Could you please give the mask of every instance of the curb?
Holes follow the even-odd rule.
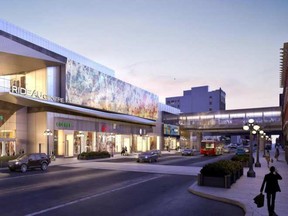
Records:
[[[222,202],[229,204],[231,204],[239,207],[242,208],[246,216],[249,215],[254,215],[250,213],[252,212],[248,212],[246,208],[245,204],[242,203],[238,201],[226,198],[213,195],[207,193],[201,192],[196,189],[197,186],[198,188],[198,183],[196,182],[188,188],[188,191],[193,194],[198,196]],[[206,186],[201,186],[204,187]]]

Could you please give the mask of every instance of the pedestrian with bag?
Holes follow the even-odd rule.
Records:
[[[280,185],[279,187],[278,180],[282,180],[282,178],[274,166],[271,166],[270,169],[270,173],[265,175],[260,191],[262,193],[265,186],[265,188],[264,192],[266,193],[267,204],[269,215],[270,216],[277,216],[277,215],[274,210],[275,210],[275,206],[276,192],[281,192]]]

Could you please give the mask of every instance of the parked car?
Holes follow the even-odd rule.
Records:
[[[195,151],[195,149],[193,149],[186,148],[184,149],[183,149],[181,154],[183,155],[181,156],[190,156],[194,155]]]
[[[44,153],[32,153],[30,154],[25,154],[21,155],[17,158],[13,160],[9,160],[8,163],[8,167],[10,171],[20,170],[21,172],[25,172],[29,169],[39,168],[44,171],[47,170],[48,166],[50,163],[51,162],[49,157]]]
[[[156,162],[158,161],[158,157],[159,157],[157,153],[154,151],[146,151],[148,152],[144,152],[138,155],[137,162],[150,162],[148,163]]]

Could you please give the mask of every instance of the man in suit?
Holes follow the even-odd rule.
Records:
[[[267,204],[269,215],[270,216],[277,216],[277,215],[274,210],[275,208],[275,204],[276,192],[281,192],[281,190],[277,181],[282,179],[281,175],[279,174],[278,173],[274,166],[271,166],[270,169],[270,173],[265,175],[260,191],[262,193],[265,185],[265,189],[264,191],[266,194],[267,200]]]

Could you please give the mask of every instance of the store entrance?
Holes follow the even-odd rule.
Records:
[[[73,149],[73,144],[74,138],[73,134],[66,134],[65,139],[65,147],[64,145],[65,151],[64,156],[67,157],[72,157],[74,156],[73,151],[74,147]]]
[[[16,142],[15,140],[7,139],[0,139],[0,152],[1,156],[13,156],[19,153],[20,152],[16,152]]]

